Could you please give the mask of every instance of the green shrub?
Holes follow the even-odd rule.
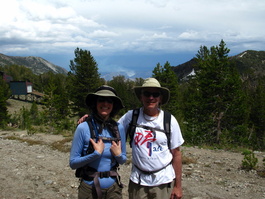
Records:
[[[249,170],[255,169],[256,166],[258,162],[258,159],[256,158],[254,153],[252,152],[254,151],[245,150],[247,151],[242,152],[242,155],[244,155],[244,157],[242,161],[242,169],[250,171]]]

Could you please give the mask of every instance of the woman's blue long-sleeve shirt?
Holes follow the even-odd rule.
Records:
[[[125,163],[126,159],[126,141],[124,129],[122,125],[118,123],[118,128],[120,133],[122,154],[118,156],[113,156],[110,150],[111,145],[111,141],[103,141],[105,146],[104,150],[102,154],[100,154],[96,151],[90,154],[85,155],[89,145],[91,136],[90,130],[87,122],[82,122],[84,123],[79,124],[76,130],[73,138],[71,150],[69,163],[71,168],[74,169],[80,168],[87,165],[95,169],[100,172],[109,171],[117,163],[121,164]],[[99,178],[101,188],[107,188],[113,185],[116,181],[116,179],[110,177],[108,178]],[[110,132],[105,127],[102,132],[99,136],[108,137],[112,137]],[[84,181],[89,185],[93,186],[93,181]]]

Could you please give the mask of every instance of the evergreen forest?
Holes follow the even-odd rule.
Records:
[[[170,102],[161,108],[170,111],[179,122],[186,145],[210,146],[220,148],[229,148],[243,147],[255,150],[265,150],[265,74],[249,78],[243,77],[235,66],[235,62],[228,58],[230,50],[222,39],[219,44],[211,47],[201,46],[195,57],[195,75],[190,75],[184,81],[178,78],[169,62],[163,64],[157,63],[152,72],[152,77],[157,78],[163,87],[167,87],[170,91]],[[41,104],[32,103],[30,110],[22,107],[19,113],[12,115],[7,112],[8,100],[11,96],[8,84],[0,78],[0,129],[16,128],[27,129],[29,134],[38,132],[62,134],[69,133],[73,134],[77,124],[77,119],[86,114],[88,110],[84,102],[87,94],[104,84],[114,87],[126,107],[118,113],[117,119],[130,110],[141,106],[133,92],[133,87],[141,85],[145,79],[137,78],[133,80],[127,79],[123,76],[116,76],[111,80],[107,81],[100,77],[97,63],[90,51],[76,48],[74,52],[74,57],[70,62],[70,70],[67,75],[49,72],[37,76],[29,69],[23,66],[14,65],[0,66],[0,70],[13,77],[14,81],[29,81],[33,83],[35,90],[45,94]]]

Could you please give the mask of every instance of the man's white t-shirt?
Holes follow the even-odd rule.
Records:
[[[130,179],[135,183],[148,186],[156,186],[161,184],[165,184],[171,182],[175,177],[175,173],[172,164],[170,164],[172,160],[172,154],[168,148],[167,137],[165,133],[157,130],[153,131],[145,129],[141,127],[136,127],[136,129],[132,143],[132,162],[133,164]],[[147,115],[143,115],[143,108],[141,108],[137,122],[137,125],[143,125],[162,130],[164,129],[164,114],[163,110],[160,110],[160,114],[156,117],[151,117]],[[171,124],[170,145],[172,150],[180,146],[184,143],[184,140],[181,133],[179,125],[177,121],[173,115],[171,115]],[[126,132],[132,119],[132,115],[133,111],[131,110],[124,115],[120,118],[119,123],[122,123],[124,127]],[[150,174],[147,174],[141,171],[147,171],[145,172],[158,171]]]

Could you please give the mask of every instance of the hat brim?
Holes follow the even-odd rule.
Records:
[[[147,87],[138,86],[134,87],[134,90],[135,94],[140,101],[141,94],[141,90],[147,88],[155,88],[160,90],[162,97],[161,105],[163,105],[167,103],[168,103],[170,97],[170,93],[169,89],[168,89],[164,87]]]
[[[120,98],[116,96],[110,96],[106,94],[97,94],[91,93],[89,94],[88,94],[85,100],[86,105],[90,108],[92,108],[92,107],[95,103],[97,101],[97,97],[100,96],[104,97],[108,97],[112,99],[114,103],[113,103],[118,110],[116,111],[118,111],[123,108],[124,108],[124,106]]]

